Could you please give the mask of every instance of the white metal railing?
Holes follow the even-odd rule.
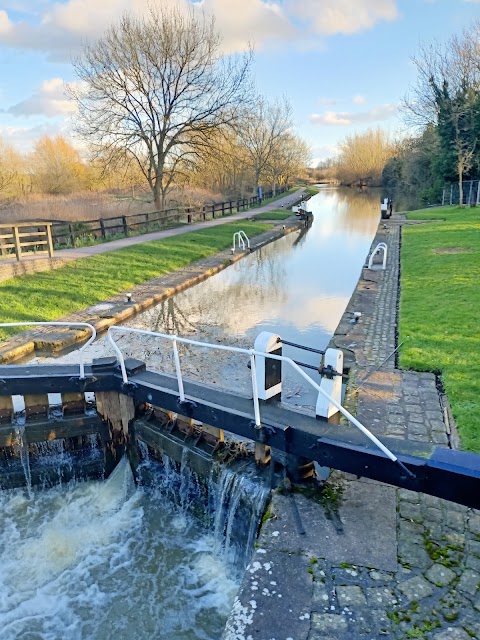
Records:
[[[261,427],[260,408],[258,393],[255,356],[282,361],[288,364],[296,371],[319,393],[325,397],[357,428],[365,435],[392,461],[403,465],[392,452],[338,402],[327,393],[304,372],[294,361],[289,358],[255,350],[202,342],[172,335],[126,327],[114,326],[109,327],[107,337],[119,359],[123,382],[128,385],[128,377],[123,354],[113,338],[114,333],[123,332],[139,334],[169,340],[172,345],[180,401],[185,401],[185,395],[177,343],[189,344],[211,349],[244,354],[250,356],[254,413],[256,429]]]
[[[236,247],[236,242],[238,238],[238,247],[245,251],[246,245],[250,250],[250,241],[246,233],[242,230],[241,230],[234,233],[233,237],[233,241],[232,252],[234,252]]]
[[[383,250],[383,258],[382,269],[386,269],[387,251],[387,247],[386,243],[380,241],[371,254],[369,260],[368,264],[368,268],[371,269],[372,268],[373,260],[376,254]]]
[[[74,322],[32,322],[0,323],[0,327],[40,326],[53,326],[76,327],[85,327],[90,329],[92,333],[91,337],[88,340],[78,351],[80,357],[80,361],[79,365],[80,369],[80,379],[85,379],[84,369],[83,351],[96,339],[96,331],[93,325],[88,323]]]

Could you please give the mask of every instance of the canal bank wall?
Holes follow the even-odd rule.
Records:
[[[80,311],[58,319],[62,322],[80,322],[92,324],[98,333],[106,331],[110,326],[118,324],[168,298],[208,278],[231,265],[250,253],[303,227],[305,223],[297,218],[291,217],[277,224],[271,229],[251,239],[250,251],[237,249],[233,255],[230,248],[208,258],[196,262],[186,267],[139,285],[130,291],[131,299],[127,300],[124,292]],[[37,352],[55,354],[84,342],[90,335],[89,329],[64,329],[44,327],[35,330],[26,331],[0,343],[0,364],[5,364],[33,356]]]
[[[360,640],[422,638],[429,640],[466,640],[480,637],[480,512],[436,498],[334,471],[323,491],[289,488],[275,491],[257,541],[257,545],[223,635],[224,640]],[[433,374],[398,370],[396,363],[398,311],[401,282],[401,227],[408,222],[399,214],[378,228],[371,250],[381,241],[389,246],[385,271],[364,269],[330,344],[343,350],[350,375],[346,401],[355,416],[380,438],[387,436],[454,447],[453,431]]]

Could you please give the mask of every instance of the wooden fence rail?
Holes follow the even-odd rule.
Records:
[[[48,222],[36,222],[32,223],[6,224],[0,224],[0,260],[9,259],[16,259],[18,261],[25,257],[41,254],[46,254],[50,257],[53,257],[52,223]]]
[[[107,240],[115,236],[127,236],[133,232],[149,232],[173,224],[188,224],[221,216],[230,215],[236,212],[244,211],[259,202],[258,196],[216,203],[208,204],[200,208],[179,207],[172,209],[118,216],[69,223],[65,222],[52,222],[52,238],[56,248],[64,248],[70,246],[75,246],[78,240]],[[265,191],[262,199],[267,199],[273,196],[273,191]],[[288,187],[277,188],[276,194],[284,193]]]
[[[243,211],[259,203],[258,196],[204,205],[200,208],[179,207],[165,210],[101,218],[76,222],[28,222],[9,224],[0,224],[0,260],[11,259],[20,260],[25,257],[41,254],[53,257],[54,246],[59,249],[74,246],[80,241],[100,241],[119,236],[123,237],[133,233],[154,231],[172,224],[190,224]],[[267,191],[262,194],[264,199],[272,198],[274,191]],[[289,187],[277,189],[276,194],[284,193]]]

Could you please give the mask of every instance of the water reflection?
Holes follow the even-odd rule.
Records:
[[[203,341],[251,349],[257,335],[264,330],[277,333],[285,339],[319,349],[325,348],[342,315],[354,289],[378,225],[379,215],[379,195],[374,192],[357,192],[347,189],[324,189],[309,201],[315,219],[311,227],[298,231],[264,247],[216,275],[131,319],[127,324],[132,327],[188,337]],[[182,371],[185,378],[247,394],[251,393],[250,371],[247,367],[248,357],[221,351],[212,351],[195,346],[179,344]],[[174,374],[171,343],[165,340],[124,333],[117,339],[125,355],[142,359],[153,369]],[[295,372],[285,371],[283,399],[302,406],[314,407],[316,399]],[[285,346],[283,354],[309,364],[319,365],[318,355]],[[98,357],[111,353],[104,336],[88,349],[86,357]],[[64,359],[75,361],[76,355],[72,353]]]
[[[314,214],[313,225],[268,245],[206,281],[183,292],[129,321],[129,326],[238,346],[250,348],[261,330],[275,331],[286,339],[321,349],[325,347],[337,325],[355,287],[378,224],[379,210],[377,193],[335,189],[324,189],[310,200],[310,208]],[[238,357],[223,353],[213,356],[211,352],[182,346],[182,366],[186,374],[214,384],[236,385],[238,390],[247,392],[250,385],[249,374],[244,362],[239,369]],[[171,355],[165,344],[154,345],[151,340],[128,335],[121,342],[129,354],[150,359],[149,365],[171,370]],[[310,364],[318,364],[317,356],[286,347],[284,353]],[[289,389],[296,388],[297,381],[292,379]],[[313,401],[308,395],[308,405]]]

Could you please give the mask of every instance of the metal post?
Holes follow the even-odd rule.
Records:
[[[256,366],[254,350],[251,350],[250,354],[251,364],[251,372],[252,384],[253,398],[254,410],[255,422],[256,428],[260,428],[261,424],[259,404],[258,389],[257,383]]]
[[[467,204],[470,204],[471,202],[473,187],[473,180],[470,181],[470,186],[468,200]]]
[[[477,195],[476,204],[479,205],[480,203],[480,180],[479,178],[477,190]]]
[[[184,389],[179,357],[177,346],[176,338],[174,337],[172,341],[175,365],[177,377],[178,387],[180,399],[183,402],[185,399]]]
[[[453,184],[451,184],[450,199],[450,205],[454,204],[453,203]]]
[[[442,206],[444,206],[445,198],[445,187],[442,192]]]

